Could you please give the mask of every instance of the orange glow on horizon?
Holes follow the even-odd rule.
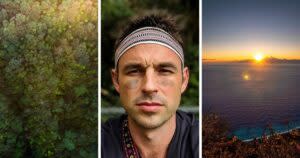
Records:
[[[233,52],[221,51],[219,52],[203,52],[202,61],[206,63],[207,62],[232,62],[236,61],[251,60],[256,62],[254,63],[261,63],[266,59],[270,57],[279,59],[294,60],[300,60],[300,50],[299,53],[293,52],[292,54],[286,53],[288,54],[284,54],[276,52],[268,52],[268,55],[266,55],[262,53],[258,53],[253,55],[253,52],[248,51],[246,52]]]

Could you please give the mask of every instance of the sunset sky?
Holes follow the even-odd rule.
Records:
[[[300,0],[202,0],[203,18],[202,24],[203,28],[203,34],[202,38],[203,46],[203,59],[226,60],[235,60],[252,59],[259,53],[266,57],[272,56],[276,58],[295,59],[300,59]]]

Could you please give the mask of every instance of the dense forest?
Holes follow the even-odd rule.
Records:
[[[186,106],[198,106],[199,104],[198,97],[199,99],[199,31],[199,2],[195,0],[190,1],[182,0],[147,0],[143,1],[133,0],[127,0],[123,1],[119,0],[102,0],[101,3],[101,76],[101,103],[102,107],[119,107],[121,104],[119,100],[118,93],[115,91],[111,81],[110,72],[114,65],[113,63],[114,51],[114,43],[116,39],[120,35],[122,28],[126,27],[127,23],[134,18],[152,13],[167,13],[175,19],[180,29],[184,44],[183,46],[185,55],[185,62],[190,70],[190,76],[189,85],[187,90],[182,97],[181,105]]]
[[[97,120],[98,112],[97,103],[98,97],[97,93],[98,49],[98,33],[97,0],[15,0],[1,0],[0,5],[0,124],[0,157],[97,157],[97,148],[98,138]]]

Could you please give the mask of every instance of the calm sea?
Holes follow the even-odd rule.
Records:
[[[211,112],[216,113],[225,119],[230,126],[232,134],[237,135],[240,139],[245,140],[261,136],[267,126],[271,125],[277,132],[284,132],[294,128],[299,128],[300,124],[300,64],[269,64],[261,65],[257,64],[241,63],[213,64],[203,64],[203,113],[205,114]]]

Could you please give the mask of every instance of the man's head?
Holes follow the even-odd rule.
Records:
[[[182,46],[182,41],[179,35],[178,30],[174,24],[174,22],[167,18],[159,16],[151,15],[132,22],[124,32],[120,39],[116,43],[115,69],[112,70],[112,76],[115,89],[119,92],[122,104],[129,116],[135,123],[144,128],[156,128],[161,126],[175,114],[180,103],[181,93],[183,93],[187,87],[189,76],[188,68],[184,66],[184,60]]]

